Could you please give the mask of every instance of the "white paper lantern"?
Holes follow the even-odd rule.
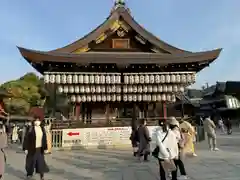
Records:
[[[124,75],[124,83],[127,84],[129,83],[129,77],[126,75]]]
[[[64,86],[64,90],[63,88],[64,93],[68,93],[69,91],[68,86]]]
[[[177,74],[176,77],[176,81],[177,83],[181,83],[181,75]]]
[[[151,101],[152,96],[151,95],[147,95],[147,101]]]
[[[176,96],[175,95],[171,95],[171,100],[172,102],[176,102]]]
[[[142,100],[142,95],[139,94],[137,97],[137,99],[140,103]]]
[[[86,86],[82,85],[80,87],[80,92],[83,93],[85,92],[85,87]]]
[[[146,84],[150,83],[150,80],[149,75],[145,75],[144,81]]]
[[[182,83],[186,83],[187,81],[186,76],[187,75],[183,74],[181,76],[181,81]]]
[[[90,93],[90,87],[88,86],[85,87],[85,92],[88,93]]]
[[[101,92],[104,93],[106,92],[106,87],[105,86],[101,86]]]
[[[121,82],[121,76],[120,75],[116,75],[115,78],[117,84],[120,84]]]
[[[159,93],[157,96],[157,100],[159,103],[162,99],[161,95]]]
[[[50,83],[55,83],[55,75],[50,75]]]
[[[178,92],[178,86],[177,85],[173,85],[173,92]]]
[[[83,83],[88,84],[89,82],[89,76],[88,75],[84,75],[83,79]]]
[[[59,74],[57,74],[55,80],[57,84],[60,84],[61,82],[61,75]]]
[[[108,75],[106,75],[106,81],[104,81],[108,84],[112,83],[111,82],[111,77]]]
[[[129,85],[128,88],[128,92],[132,93],[133,92],[133,88],[132,85]]]
[[[101,92],[101,87],[100,86],[96,86],[96,92],[99,93]]]
[[[139,75],[135,75],[134,78],[134,82],[135,84],[139,84],[140,80],[140,79]]]
[[[162,85],[158,85],[158,92],[163,92],[163,86]]]
[[[102,101],[105,102],[106,102],[106,95],[102,95]]]
[[[183,92],[184,92],[184,86],[178,86],[178,91]]]
[[[90,75],[89,80],[89,81],[92,85],[93,83],[94,85],[95,79],[94,75]]]
[[[73,76],[73,83],[76,84],[78,83],[78,75],[76,74],[74,75]]]
[[[111,84],[115,84],[116,82],[115,75],[112,75],[111,78]]]
[[[133,99],[132,95],[128,95],[128,100],[129,102],[133,101]]]
[[[176,78],[175,74],[172,74],[171,77],[171,82],[174,83],[176,82]]]
[[[76,102],[76,96],[74,95],[71,96],[71,101],[74,102]]]
[[[148,87],[149,86],[145,85],[143,87],[143,92],[147,93],[146,92],[148,91]]]
[[[118,85],[116,89],[117,94],[118,93],[121,93],[121,86]]]
[[[112,90],[111,86],[107,86],[107,93],[111,93],[112,91],[110,90]]]
[[[61,93],[63,92],[63,87],[62,86],[58,86],[58,92]]]
[[[83,82],[83,75],[79,75],[78,78],[78,83],[82,84]]]
[[[128,92],[128,87],[129,86],[125,85],[123,87],[123,92],[126,93]]]
[[[143,83],[144,85],[145,79],[144,75],[140,75],[140,82],[142,85]]]
[[[67,82],[67,77],[64,73],[62,76],[61,74],[61,82],[62,84],[66,84]]]
[[[90,102],[91,102],[91,95],[87,95],[87,101]]]
[[[153,87],[153,92],[158,92],[158,87],[159,86],[155,85]]]
[[[191,74],[187,74],[186,80],[187,78],[187,83],[192,83],[192,75]]]
[[[148,97],[145,93],[142,98],[144,100],[142,101],[147,101],[148,99]]]
[[[81,92],[80,91],[80,87],[79,86],[75,86],[74,88],[74,92],[77,93]]]
[[[93,84],[90,89],[91,93],[95,93],[96,92],[95,87]]]
[[[115,95],[111,95],[111,101],[114,101],[112,102],[116,101],[116,95],[114,94]]]
[[[97,99],[96,95],[92,95],[92,101],[95,102],[97,101]]]
[[[84,95],[81,97],[82,101],[82,102],[86,102],[87,99],[85,95]]]
[[[129,77],[129,82],[130,84],[134,84],[134,77],[135,76],[131,75]]]
[[[137,93],[138,91],[137,85],[133,85],[133,93]]]
[[[168,94],[166,96],[167,101],[171,102],[169,101],[171,101],[171,96],[172,95]]]
[[[50,79],[49,74],[45,74],[44,77],[44,81],[45,83],[49,83]]]
[[[171,81],[171,77],[168,73],[166,76],[165,74],[165,79],[166,83],[170,83]]]
[[[165,76],[163,75],[160,76],[160,81],[161,83],[165,83]]]
[[[100,77],[100,82],[101,84],[105,84],[105,77],[106,76],[102,75]],[[96,81],[99,76],[97,74],[95,77],[95,83],[97,83],[97,81]],[[97,78],[97,76],[98,76],[98,77]]]
[[[138,85],[138,92],[140,93],[144,92],[143,91],[142,85]]]
[[[121,101],[121,95],[117,95],[116,99],[118,100],[116,101]]]
[[[192,74],[192,82],[193,84],[196,80],[196,74],[194,74],[196,73]]]
[[[156,84],[160,83],[160,76],[159,75],[155,75],[155,83],[158,83]]]
[[[81,96],[79,94],[77,97],[77,102],[81,102],[82,100]]]
[[[153,102],[157,101],[157,96],[156,95],[152,95],[152,101],[155,101]]]
[[[137,95],[135,93],[132,97],[133,101],[136,102],[137,100]]]
[[[150,92],[150,94],[153,90],[152,85],[148,85],[148,92]]]
[[[163,92],[167,92],[168,90],[168,89],[167,85],[163,85]]]
[[[128,101],[128,96],[127,95],[123,95],[123,101],[126,101],[124,102]]]
[[[111,87],[111,92],[116,92],[116,87],[117,86],[113,85]]]
[[[68,84],[72,84],[72,75],[67,75],[67,82]]]
[[[74,86],[70,86],[69,88],[69,92],[72,93],[74,93],[74,89],[75,91]]]
[[[161,99],[163,100],[161,101],[166,101],[166,94],[162,94]]]
[[[150,75],[150,82],[151,84],[155,83],[155,76],[154,75]]]
[[[101,99],[101,95],[97,95],[97,101],[100,102],[102,98]]]
[[[173,86],[172,85],[168,85],[167,88],[168,88],[168,92],[172,92],[173,90]]]

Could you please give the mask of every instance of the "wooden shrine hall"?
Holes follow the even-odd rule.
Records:
[[[189,86],[195,82],[196,73],[206,67],[219,56],[221,49],[202,52],[192,52],[180,49],[164,42],[149,32],[136,22],[132,16],[124,1],[116,1],[112,9],[110,14],[104,22],[91,32],[82,38],[64,47],[49,51],[43,51],[27,49],[22,47],[18,47],[21,54],[37,71],[44,75],[45,85],[55,87],[56,93],[65,94],[69,101],[75,108],[75,113],[74,117],[83,121],[91,119],[103,119],[110,121],[113,119],[129,117],[133,120],[133,125],[136,119],[149,117],[150,109],[154,111],[152,117],[167,117],[167,104],[175,102],[177,96],[184,92],[185,87]]]

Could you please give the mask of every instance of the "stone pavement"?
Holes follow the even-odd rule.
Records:
[[[50,173],[46,175],[46,179],[67,180],[143,180],[158,180],[158,170],[157,165],[154,159],[146,163],[140,163],[131,156],[131,150],[90,150],[88,151],[63,151],[55,152],[51,155],[46,155],[47,162],[50,167]],[[218,138],[219,148],[222,150],[218,152],[211,152],[207,149],[206,142],[200,143],[197,148],[198,157],[194,158],[188,158],[185,163],[187,171],[192,180],[239,180],[240,174],[240,133],[236,133],[230,136],[226,135],[219,135]],[[24,165],[25,165],[24,159],[25,155],[10,148],[7,152],[8,163],[5,178],[5,180],[20,180],[25,179]]]

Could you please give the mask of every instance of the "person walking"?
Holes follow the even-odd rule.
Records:
[[[232,134],[232,124],[230,118],[227,118],[226,122],[227,132],[228,135]]]
[[[208,143],[210,150],[218,151],[219,149],[217,147],[216,134],[216,130],[215,132],[216,127],[213,121],[208,117],[206,118],[205,119],[203,125],[204,123],[204,129],[207,134],[208,139]]]
[[[132,128],[132,130],[130,138],[133,150],[133,156],[136,157],[138,152],[138,145],[139,141],[138,134],[138,130],[136,128]]]
[[[3,177],[5,169],[6,159],[6,155],[4,150],[7,146],[8,142],[7,144],[7,135],[4,129],[3,124],[1,121],[0,128],[0,179],[3,179]]]
[[[150,153],[150,143],[151,139],[149,133],[149,131],[146,125],[147,123],[145,119],[143,119],[142,118],[141,123],[138,129],[139,144],[138,153],[139,158],[141,161],[142,156],[144,157],[144,161],[148,161],[148,157]]]
[[[27,178],[30,179],[33,177],[34,170],[35,170],[37,171],[35,172],[40,174],[40,180],[44,180],[44,173],[48,172],[49,170],[44,157],[44,153],[47,149],[47,140],[46,133],[43,127],[40,126],[41,122],[39,118],[37,117],[34,122],[33,125],[28,131],[25,136],[23,144],[23,150],[25,151],[26,157],[26,163],[25,167],[27,172]]]
[[[166,121],[159,120],[159,127],[156,128],[153,133],[153,138],[156,142],[155,147],[152,153],[153,156],[158,160],[160,175],[160,180],[166,180],[166,177],[169,172],[171,172],[172,180],[177,180],[177,170],[176,168],[177,164],[176,160],[178,159],[178,155],[179,155],[177,138],[174,132],[172,132],[169,128],[166,123]]]
[[[185,145],[185,141],[183,136],[180,131],[179,124],[179,123],[176,119],[175,117],[170,117],[169,126],[169,127],[172,131],[173,132],[175,133],[177,139],[179,151],[179,155],[178,159],[175,160],[176,164],[176,167],[179,168],[181,176],[180,175],[180,179],[188,179],[187,175],[183,161],[184,154],[182,153],[185,153],[181,150],[183,149]]]
[[[222,119],[221,117],[218,121],[218,125],[221,131],[221,132],[225,134],[226,133],[223,120]]]

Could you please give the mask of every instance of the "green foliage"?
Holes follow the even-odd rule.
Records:
[[[44,84],[40,78],[36,75],[33,73],[27,73],[22,77],[16,80],[10,81],[5,83],[1,85],[1,87],[8,91],[12,96],[12,97],[4,99],[6,110],[8,112],[11,114],[23,115],[27,115],[29,111],[30,108],[36,106],[41,106],[47,94],[46,90],[44,88]]]

